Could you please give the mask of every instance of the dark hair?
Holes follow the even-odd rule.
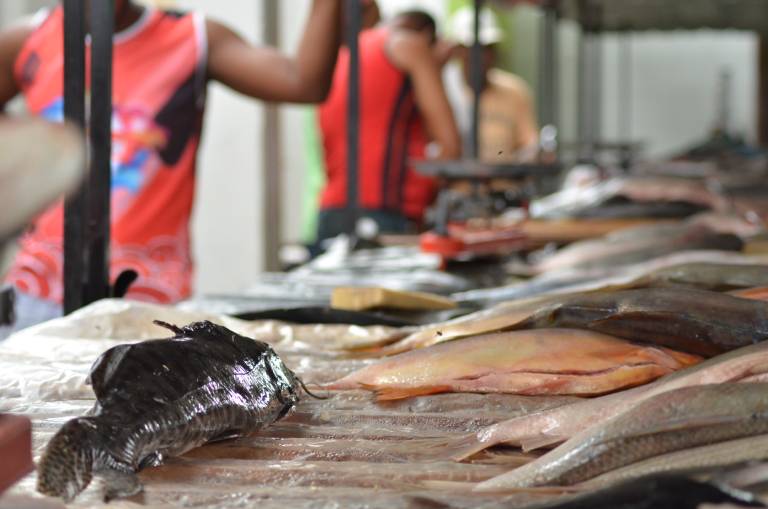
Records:
[[[396,15],[395,20],[400,27],[415,31],[423,31],[427,30],[436,35],[437,31],[437,25],[435,19],[427,12],[420,10],[407,10]]]

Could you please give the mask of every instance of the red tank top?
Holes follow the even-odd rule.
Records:
[[[133,298],[164,303],[179,300],[190,295],[192,267],[188,226],[194,197],[196,153],[199,145],[205,97],[206,31],[203,18],[193,14],[179,14],[148,9],[134,27],[114,36],[113,98],[112,215],[111,271],[113,278],[124,269],[135,269],[140,275],[128,295]],[[49,13],[27,40],[16,61],[16,80],[31,113],[55,121],[63,120],[63,13],[60,6]],[[20,251],[7,278],[22,291],[46,299],[61,301],[63,296],[63,206],[58,204],[40,216],[20,242]]]
[[[405,73],[394,66],[387,55],[386,45],[391,33],[386,27],[361,32],[360,39],[361,92],[361,114],[359,131],[361,145],[358,198],[360,206],[367,209],[398,211],[419,222],[426,208],[434,199],[436,188],[433,179],[417,174],[409,165],[409,159],[424,159],[427,140],[420,115],[416,106],[410,80]],[[345,207],[347,203],[347,98],[349,83],[349,51],[345,47],[340,54],[329,99],[321,106],[319,118],[323,141],[327,182],[321,196],[321,207],[325,209]]]

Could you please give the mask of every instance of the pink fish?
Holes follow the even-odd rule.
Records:
[[[450,457],[456,460],[462,460],[494,445],[505,444],[522,447],[526,451],[555,445],[592,426],[597,425],[633,407],[639,403],[658,394],[683,387],[729,382],[751,382],[764,381],[768,370],[768,341],[732,351],[662,378],[650,384],[601,397],[582,401],[511,419],[491,426],[461,438],[437,441],[433,445],[434,449],[442,451],[442,457]]]
[[[330,390],[366,389],[376,392],[378,400],[394,400],[413,396],[449,392],[492,393],[509,393],[525,395],[571,395],[594,396],[645,383],[699,361],[699,357],[662,348],[638,345],[596,332],[565,329],[544,329],[493,334],[449,342],[397,355],[357,371],[324,387]]]

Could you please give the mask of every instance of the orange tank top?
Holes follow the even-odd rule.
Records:
[[[135,269],[140,276],[127,295],[135,299],[165,303],[177,301],[190,295],[193,264],[190,251],[189,221],[194,197],[196,156],[200,140],[206,85],[206,32],[204,19],[196,14],[184,14],[147,9],[140,20],[127,30],[116,35],[114,40],[113,87],[112,220],[111,267],[112,279],[124,269]],[[53,121],[63,121],[63,11],[59,6],[46,15],[26,42],[16,60],[15,77],[31,113]],[[63,298],[63,205],[59,203],[40,216],[20,243],[20,251],[7,279],[21,291],[41,298],[61,302]]]

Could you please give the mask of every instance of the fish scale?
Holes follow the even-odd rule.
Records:
[[[225,328],[208,322],[201,322],[182,328],[167,326],[177,334],[174,338],[113,347],[95,362],[89,377],[98,400],[88,415],[68,421],[50,441],[40,461],[38,476],[38,491],[70,500],[89,485],[93,474],[104,478],[107,486],[105,498],[127,496],[140,492],[141,486],[135,473],[144,467],[161,463],[164,456],[178,455],[210,441],[248,435],[283,417],[298,402],[301,383],[267,344],[240,336]]]
[[[567,485],[588,480],[600,474],[655,456],[680,450],[768,432],[768,383],[740,384],[727,383],[684,388],[663,393],[642,403],[602,424],[586,430],[531,463],[479,485],[478,490],[514,488],[549,485]]]

